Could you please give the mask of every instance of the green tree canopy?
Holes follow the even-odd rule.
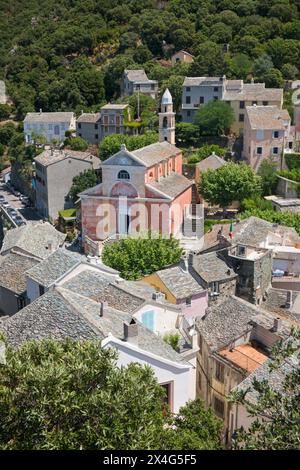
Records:
[[[101,160],[104,161],[105,160],[119,151],[122,144],[125,144],[128,150],[131,151],[149,145],[158,141],[158,137],[157,133],[153,132],[147,132],[144,134],[134,136],[118,134],[114,134],[107,136],[103,138],[99,145],[99,155]]]
[[[72,150],[77,151],[84,151],[88,148],[88,144],[87,141],[80,137],[76,137],[72,138],[67,138],[65,142],[65,144],[69,146]]]
[[[230,105],[223,101],[211,101],[206,104],[200,107],[196,114],[194,122],[199,128],[201,134],[208,135],[220,135],[225,133],[225,131],[229,129],[235,120],[234,113]]]
[[[255,175],[251,167],[243,163],[239,164],[233,163],[228,163],[217,170],[208,170],[202,174],[199,190],[205,200],[212,205],[217,205],[223,208],[227,208],[233,201],[240,201],[261,193],[261,180],[259,176]]]
[[[85,171],[79,175],[74,177],[73,180],[72,187],[71,187],[69,195],[73,201],[74,203],[77,199],[79,193],[84,191],[89,188],[94,187],[97,183],[97,176],[95,171],[91,169]]]
[[[187,450],[216,449],[220,448],[221,421],[215,417],[212,411],[206,409],[200,400],[189,402],[179,410],[179,414],[173,416],[162,406],[163,390],[157,381],[151,368],[134,363],[121,367],[117,366],[117,352],[112,349],[102,349],[98,341],[73,341],[69,339],[59,342],[50,339],[37,342],[33,341],[26,343],[18,350],[6,349],[6,364],[0,365],[0,450],[93,450],[178,449]]]
[[[271,161],[265,160],[264,159],[260,166],[258,171],[258,175],[261,177],[262,193],[263,196],[268,196],[274,194],[274,192],[276,188],[278,180],[277,175],[277,165]]]
[[[160,235],[156,237],[150,237],[126,238],[105,246],[102,256],[103,262],[114,269],[118,270],[123,278],[131,280],[136,280],[141,278],[165,267],[172,264],[179,262],[182,252],[178,240],[172,237],[168,238],[164,238]]]

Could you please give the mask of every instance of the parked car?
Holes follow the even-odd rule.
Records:
[[[15,221],[18,226],[25,225],[25,221],[21,218],[23,217],[17,216],[15,219]]]
[[[2,206],[6,208],[10,207],[9,203],[6,201],[5,200],[2,204]]]
[[[0,195],[0,203],[2,203],[6,200],[5,199],[3,195]]]

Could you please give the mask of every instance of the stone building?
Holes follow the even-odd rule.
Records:
[[[260,168],[262,161],[266,160],[274,162],[278,169],[285,169],[285,164],[283,154],[290,151],[294,148],[294,130],[291,126],[291,120],[287,109],[281,109],[276,106],[246,106],[244,129],[243,156],[249,165],[256,171]]]
[[[35,158],[36,182],[36,208],[41,215],[51,221],[55,221],[58,217],[58,211],[73,207],[73,203],[68,197],[71,188],[73,183],[73,178],[83,172],[89,169],[97,170],[100,166],[100,162],[99,158],[94,156],[87,152],[80,152],[68,150],[54,150],[50,149],[43,152]]]
[[[121,92],[122,96],[128,96],[138,92],[149,96],[154,99],[156,99],[158,95],[158,80],[150,80],[147,76],[144,69],[132,70],[128,69],[124,71],[121,87]]]
[[[97,145],[101,139],[101,129],[100,125],[101,119],[101,113],[83,113],[77,118],[76,125],[76,135],[86,140],[89,144]]]
[[[272,251],[268,249],[258,248],[248,245],[239,244],[228,249],[228,258],[238,276],[236,295],[243,298],[248,301],[255,304],[260,304],[263,298],[265,293],[271,285],[272,277]]]
[[[209,304],[214,303],[218,303],[222,301],[230,295],[234,295],[236,291],[237,274],[234,271],[232,267],[226,258],[226,251],[217,251],[209,253],[194,255],[191,256],[191,265],[193,270],[198,278],[199,283],[208,291]]]
[[[228,400],[229,393],[250,374],[262,366],[268,359],[272,346],[282,338],[286,338],[290,333],[292,323],[288,318],[284,319],[253,305],[246,301],[231,295],[221,303],[210,305],[204,318],[196,320],[196,326],[199,336],[199,350],[197,362],[197,396],[204,400],[207,407],[212,407],[217,416],[224,421],[224,444],[230,446],[232,435],[236,427],[234,420],[234,407]]]
[[[35,140],[35,136],[40,136],[44,137],[47,143],[51,143],[54,141],[61,143],[66,139],[65,132],[69,130],[75,130],[76,126],[76,120],[74,112],[43,112],[41,109],[40,112],[36,113],[31,112],[26,114],[24,121],[24,134],[26,143],[31,143]]]
[[[172,65],[173,66],[179,63],[190,63],[194,61],[194,56],[188,52],[183,50],[180,50],[172,55],[171,57],[171,61]]]

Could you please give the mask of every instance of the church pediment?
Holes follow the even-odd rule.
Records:
[[[136,157],[130,153],[127,149],[121,149],[120,151],[103,162],[102,165],[109,166],[113,165],[114,166],[138,166],[143,167],[146,165]]]

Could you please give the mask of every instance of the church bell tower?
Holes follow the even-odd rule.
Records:
[[[161,105],[161,111],[159,114],[159,142],[167,141],[171,144],[175,145],[175,112],[173,112],[173,104],[172,97],[169,90],[167,88],[162,96]]]

